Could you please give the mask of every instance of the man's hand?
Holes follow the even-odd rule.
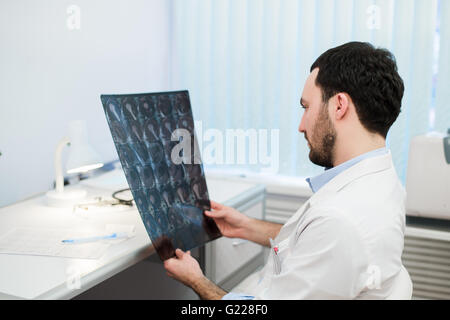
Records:
[[[211,200],[211,208],[215,211],[205,211],[205,215],[209,217],[213,218],[220,231],[225,237],[232,238],[244,238],[245,236],[247,226],[250,222],[250,218],[243,214],[233,208],[226,206]]]
[[[215,222],[221,232],[225,237],[246,239],[270,248],[269,238],[275,238],[278,234],[282,226],[281,224],[251,218],[230,207],[225,206],[211,200],[211,208],[215,211],[205,211],[205,215],[214,219]]]
[[[191,251],[183,252],[180,248],[175,250],[176,257],[168,259],[164,261],[164,266],[167,272],[167,275],[181,282],[187,286],[192,287],[195,281],[197,282],[204,277],[203,273],[200,267],[198,262],[191,255]]]
[[[176,257],[168,259],[164,262],[164,266],[169,276],[177,280],[190,287],[199,295],[201,299],[212,299],[219,300],[227,293],[205,277],[198,263],[191,255],[190,250],[185,253],[180,249],[175,250]]]

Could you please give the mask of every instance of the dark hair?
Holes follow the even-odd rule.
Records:
[[[396,61],[394,55],[386,49],[376,48],[369,43],[352,42],[327,50],[312,64],[310,72],[319,67],[316,83],[322,90],[322,99],[325,103],[338,92],[346,92],[351,98],[355,106],[358,117],[362,124],[368,131],[378,133],[385,138],[391,125],[395,122],[400,112],[404,88],[403,82],[397,71]]]

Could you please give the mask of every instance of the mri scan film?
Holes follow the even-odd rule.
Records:
[[[204,215],[203,210],[210,210],[209,196],[195,132],[188,91],[173,92],[118,95],[102,95],[101,99],[107,120],[125,175],[141,217],[150,238],[160,258],[164,260],[174,256],[175,249],[179,248],[185,251],[202,245],[221,236],[220,232],[212,219]]]

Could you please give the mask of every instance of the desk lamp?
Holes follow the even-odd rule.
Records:
[[[69,145],[70,149],[66,166],[66,171],[68,174],[79,173],[84,173],[103,166],[99,156],[88,143],[87,128],[86,122],[81,120],[73,121],[69,125],[69,136],[62,138],[56,148],[54,157],[55,165],[55,177],[56,181],[54,190],[46,192],[47,203],[49,206],[60,207],[65,207],[72,206],[78,203],[86,197],[87,191],[83,189],[71,188],[68,190],[64,188],[64,180],[61,156],[64,146]]]

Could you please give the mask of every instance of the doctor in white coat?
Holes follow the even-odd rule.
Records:
[[[385,140],[389,129],[399,115],[404,89],[403,82],[398,73],[395,59],[389,51],[375,48],[368,43],[352,42],[329,50],[320,56],[311,67],[311,72],[305,83],[300,103],[304,109],[298,132],[303,133],[310,149],[309,157],[312,162],[326,168],[323,173],[307,180],[314,194],[284,225],[253,219],[231,208],[212,201],[212,210],[204,213],[213,218],[224,236],[247,239],[271,248],[270,256],[265,266],[248,281],[249,285],[244,293],[236,292],[227,293],[204,276],[196,260],[187,252],[176,249],[176,257],[165,261],[165,265],[168,275],[191,287],[202,299],[383,299],[388,297],[394,289],[395,280],[402,267],[401,257],[404,243],[405,215],[405,192],[397,176],[392,160],[390,151],[386,149]]]

